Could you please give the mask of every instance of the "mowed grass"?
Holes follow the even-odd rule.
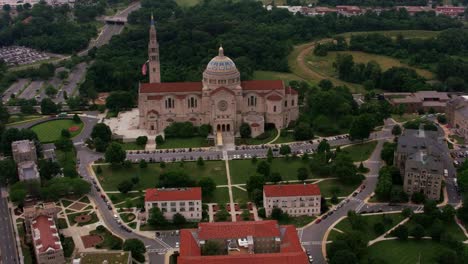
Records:
[[[338,197],[342,197],[350,195],[353,191],[355,191],[360,184],[360,183],[352,185],[346,185],[342,183],[337,179],[327,179],[321,181],[317,183],[319,186],[321,193],[322,197],[332,197],[334,189],[338,190],[337,195]]]
[[[349,32],[336,35],[338,36],[342,36],[346,38],[350,38],[353,35],[364,35],[377,33],[378,34],[382,34],[388,37],[396,38],[400,33],[403,37],[408,38],[419,38],[423,39],[435,37],[442,31],[415,30],[391,30],[389,31],[375,31],[353,32]]]
[[[125,180],[131,180],[132,177],[139,177],[139,182],[134,186],[133,190],[143,190],[149,188],[154,188],[158,183],[159,176],[165,172],[179,170],[185,171],[191,178],[197,181],[203,177],[208,177],[213,179],[217,185],[226,185],[227,183],[226,173],[224,161],[205,161],[205,165],[203,167],[199,167],[195,162],[184,162],[182,168],[179,162],[175,163],[166,163],[166,168],[161,168],[159,163],[152,163],[148,164],[148,167],[143,169],[139,168],[138,164],[133,164],[132,168],[120,168],[114,169],[107,165],[99,165],[102,169],[102,173],[96,175],[100,182],[102,187],[105,191],[118,191],[117,187],[119,183]],[[97,165],[92,168],[96,171]]]
[[[343,148],[342,151],[346,153],[351,157],[354,162],[364,161],[368,159],[369,159],[377,144],[377,141],[370,141],[372,142],[368,142],[360,144],[353,145]]]
[[[445,247],[439,243],[429,240],[422,240],[418,241],[410,240],[406,241],[392,240],[375,243],[375,244],[367,248],[369,257],[381,259],[385,260],[387,263],[404,264],[411,264],[420,263],[422,264],[437,263],[436,259],[439,253]]]
[[[5,125],[14,125],[12,124],[27,122],[43,118],[45,118],[44,116],[38,115],[24,115],[20,114],[18,115],[14,115],[10,116],[10,117],[7,124]]]
[[[355,63],[367,63],[371,61],[374,61],[378,63],[383,71],[385,71],[393,67],[404,67],[414,69],[418,74],[427,79],[430,80],[435,78],[434,74],[430,71],[409,66],[409,65],[402,63],[398,60],[387,56],[379,55],[357,51],[340,51],[336,52],[328,52],[328,55],[323,57],[319,56],[315,56],[312,52],[307,57],[307,64],[312,70],[334,78],[338,78],[338,73],[334,70],[333,64],[335,61],[338,54],[348,54],[353,56]]]
[[[38,124],[30,128],[37,134],[39,139],[41,143],[48,143],[53,142],[61,138],[61,131],[64,129],[68,130],[70,127],[77,126],[80,128],[76,131],[71,133],[72,138],[80,134],[83,128],[84,124],[82,123],[77,124],[73,120],[69,119],[60,119],[58,120],[53,120]]]
[[[237,203],[245,203],[249,201],[248,194],[247,192],[238,188],[233,186],[232,188],[233,198],[234,202]]]
[[[444,232],[450,234],[455,240],[464,242],[463,241],[467,240],[467,238],[464,234],[460,227],[457,225],[455,221],[451,221],[448,223],[444,223],[444,228],[445,228]],[[411,220],[404,224],[404,225],[409,228],[407,229],[411,231],[417,223],[413,220]],[[425,233],[426,236],[430,236],[430,231],[427,229]]]
[[[419,118],[419,115],[417,114],[410,114],[406,113],[402,115],[401,116],[396,114],[392,114],[391,117],[397,122],[402,123],[400,122],[405,122]]]
[[[259,175],[256,170],[257,170],[257,165],[264,159],[260,159],[254,164],[250,159],[243,160],[230,160],[229,163],[232,184],[237,184],[246,183],[250,176]],[[282,181],[293,180],[297,180],[297,170],[302,167],[309,169],[308,168],[308,164],[304,162],[300,159],[291,159],[287,160],[284,158],[274,158],[271,164],[271,173],[278,172],[282,177]],[[312,178],[312,175],[309,170],[309,178]]]
[[[377,238],[380,234],[375,233],[374,229],[374,225],[379,222],[384,223],[384,215],[369,215],[367,216],[363,216],[366,221],[366,225],[364,227],[364,233],[369,241],[370,240]],[[392,223],[385,225],[385,231],[387,231],[400,222],[405,218],[399,213],[395,213],[393,214],[385,214],[385,217],[392,219]],[[335,227],[337,229],[346,233],[352,231],[352,228],[348,218],[345,218],[339,222]],[[329,241],[333,241],[340,232],[334,231],[328,238]]]
[[[282,80],[288,82],[294,80],[301,81],[305,80],[304,79],[292,73],[281,72],[267,71],[254,71],[253,75],[253,79],[256,80]]]
[[[222,203],[229,203],[229,191],[227,187],[219,187],[218,189],[217,187],[213,193],[212,197],[208,197],[208,198],[203,200],[203,202]]]
[[[193,137],[189,138],[166,138],[166,139],[163,144],[157,144],[157,149],[164,149],[183,148],[193,148],[206,147],[210,146],[210,145],[206,138],[202,137]]]

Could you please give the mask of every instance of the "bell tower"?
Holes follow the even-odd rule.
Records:
[[[157,36],[154,21],[153,15],[151,15],[151,24],[149,34],[148,52],[149,60],[149,82],[152,83],[159,83],[161,82],[160,73],[160,68],[159,49],[159,45],[157,41]]]

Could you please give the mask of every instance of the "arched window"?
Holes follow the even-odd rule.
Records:
[[[276,112],[277,108],[276,106],[277,105],[273,106],[273,112]]]
[[[294,98],[291,102],[291,106],[294,106],[295,100],[294,102]]]
[[[227,124],[227,131],[230,131],[230,124]]]
[[[197,106],[197,99],[193,97],[189,97],[191,98],[187,99],[188,104],[188,108],[196,108]]]
[[[170,109],[175,107],[175,102],[173,98],[167,98],[165,101],[165,107],[166,109]]]
[[[252,96],[254,95],[248,97],[248,106],[256,106],[257,102],[257,100],[256,96]]]

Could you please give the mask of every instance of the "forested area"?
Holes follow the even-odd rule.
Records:
[[[242,74],[242,79],[250,79],[254,70],[288,71],[287,56],[291,52],[293,45],[337,33],[355,31],[402,29],[414,29],[437,30],[461,26],[460,22],[444,17],[436,17],[433,13],[422,14],[412,17],[405,11],[384,11],[380,16],[374,13],[346,18],[332,14],[321,17],[309,17],[291,14],[287,10],[275,9],[268,11],[263,8],[261,2],[251,1],[230,2],[218,0],[206,1],[192,8],[182,9],[172,0],[153,1],[143,0],[141,9],[132,13],[129,17],[130,27],[120,35],[113,38],[109,45],[102,47],[96,54],[95,64],[89,68],[86,81],[80,90],[85,96],[90,87],[99,91],[122,90],[136,90],[138,82],[146,79],[140,72],[141,65],[147,60],[147,45],[150,14],[153,12],[157,22],[158,39],[160,46],[161,70],[162,82],[179,81],[199,81],[203,70],[209,60],[216,55],[219,44],[223,45],[226,54],[234,60]]]
[[[8,13],[4,13],[0,20],[0,46],[17,45],[21,45],[56,53],[72,53],[86,48],[90,39],[98,33],[95,25],[90,23],[81,23],[73,20],[72,9],[67,5],[53,7],[44,3],[39,3],[30,8],[30,5],[19,9],[17,17],[11,17]]]

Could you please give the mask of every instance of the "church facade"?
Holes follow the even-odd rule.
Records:
[[[196,126],[210,124],[213,128],[213,134],[222,133],[224,138],[233,138],[239,135],[239,129],[242,123],[247,123],[251,128],[253,138],[264,132],[264,125],[268,123],[274,124],[276,128],[284,128],[292,121],[297,120],[299,112],[297,92],[280,80],[263,80],[241,81],[241,76],[234,63],[229,57],[225,56],[223,48],[219,47],[219,53],[208,64],[204,72],[201,82],[179,82],[161,83],[160,78],[159,47],[154,23],[152,20],[150,30],[150,38],[148,46],[149,60],[149,83],[140,83],[138,103],[139,111],[139,128],[147,130],[151,134],[162,133],[167,126],[174,122],[191,122]]]

